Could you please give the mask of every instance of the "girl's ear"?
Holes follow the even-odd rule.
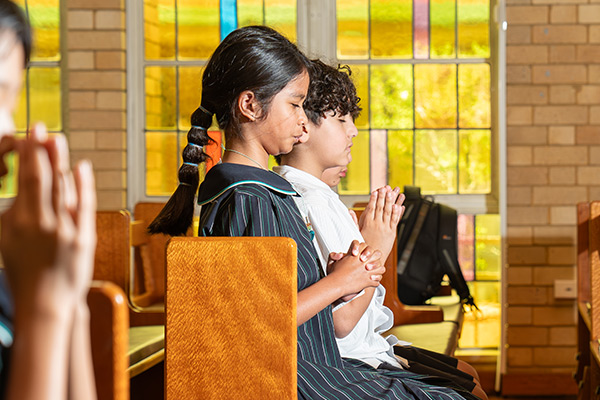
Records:
[[[238,98],[238,108],[241,114],[245,117],[250,121],[254,121],[260,117],[261,108],[258,102],[254,93],[250,90],[246,90],[241,93]]]

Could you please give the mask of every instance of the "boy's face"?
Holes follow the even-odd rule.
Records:
[[[333,188],[339,184],[342,178],[346,176],[347,167],[337,166],[339,167],[334,167],[326,169],[323,173],[321,180],[329,186]]]
[[[316,161],[323,166],[324,169],[337,166],[344,167],[351,161],[351,154],[352,140],[358,133],[357,129],[354,123],[352,116],[348,114],[342,116],[329,110],[321,120],[320,127],[309,122],[309,137],[308,142],[311,148],[311,153],[316,157]]]

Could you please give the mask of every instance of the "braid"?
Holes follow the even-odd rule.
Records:
[[[178,172],[179,186],[156,218],[147,228],[151,234],[164,233],[173,236],[184,235],[192,224],[194,207],[194,198],[199,185],[199,165],[209,157],[202,149],[213,140],[208,136],[207,131],[212,122],[212,113],[201,106],[192,113],[191,122],[192,126],[187,135],[188,143],[182,151],[183,162]]]

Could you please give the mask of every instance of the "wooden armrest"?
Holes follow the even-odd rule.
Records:
[[[441,307],[437,306],[404,306],[403,309],[398,318],[394,318],[395,325],[417,324],[426,323],[442,322],[444,319],[444,313]]]

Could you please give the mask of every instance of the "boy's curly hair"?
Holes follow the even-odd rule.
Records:
[[[303,105],[306,114],[309,120],[319,127],[322,118],[327,111],[332,111],[336,114],[344,115],[349,114],[355,119],[360,113],[362,109],[358,104],[361,100],[357,95],[356,88],[350,78],[351,72],[350,67],[346,65],[335,68],[328,65],[319,60],[311,60],[309,70],[310,80],[310,84],[307,97]]]

